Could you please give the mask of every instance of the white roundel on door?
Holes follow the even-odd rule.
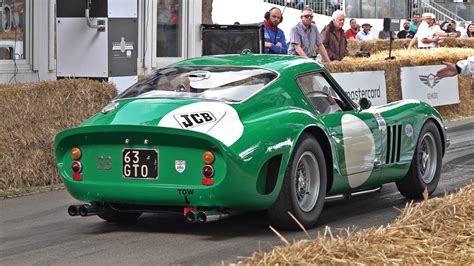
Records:
[[[372,172],[374,166],[375,154],[375,146],[373,134],[365,122],[356,116],[347,114],[341,118],[342,129],[344,145],[344,154],[348,178],[349,184],[351,188],[355,188],[363,184],[368,179]]]
[[[163,117],[158,124],[158,126],[165,127],[186,129],[205,133],[217,139],[226,145],[229,146],[236,142],[243,134],[243,125],[235,109],[227,104],[215,102],[199,102],[180,107],[170,112]]]

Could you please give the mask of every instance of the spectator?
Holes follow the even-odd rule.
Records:
[[[456,21],[452,20],[449,21],[444,21],[440,26],[441,29],[446,33],[447,33],[447,37],[460,37],[462,32],[456,31]]]
[[[458,30],[461,34],[460,38],[461,37],[463,38],[467,37],[467,31],[466,26],[464,21],[461,21],[456,29],[457,32]]]
[[[435,18],[434,14],[430,13],[424,13],[422,16],[423,22],[421,23],[415,36],[418,40],[418,48],[425,48],[423,49],[431,48],[435,48],[439,47],[439,43],[442,42],[443,38],[441,38],[446,36],[446,33],[442,32],[439,26],[435,24]]]
[[[403,31],[402,29],[399,33],[398,31],[397,37],[400,39],[404,39],[408,38],[411,39],[415,36],[415,32],[409,30],[410,26],[410,22],[409,20],[405,20],[403,24]]]
[[[458,75],[458,74],[463,75],[467,75],[469,74],[474,75],[474,56],[470,56],[465,60],[461,60],[459,61],[455,64],[447,62],[443,62],[446,66],[438,71],[437,70],[437,75],[439,78],[450,77]]]
[[[271,54],[287,54],[288,50],[287,46],[284,32],[278,27],[282,20],[282,14],[280,8],[274,7],[265,13],[264,18],[265,18],[263,23],[264,27],[264,32],[265,46],[264,53]]]
[[[290,32],[290,45],[288,53],[292,55],[297,55],[305,57],[312,57],[318,47],[322,57],[325,62],[330,62],[327,52],[323,44],[323,38],[315,24],[313,24],[313,10],[310,8],[304,8],[301,14],[301,21],[292,28]]]
[[[468,25],[466,35],[467,33],[467,37],[472,38],[474,38],[474,22]]]
[[[350,27],[346,32],[346,39],[355,39],[357,34],[359,31],[358,25],[356,21],[356,19],[352,18],[350,21]]]
[[[296,0],[296,3],[295,8],[299,10],[302,10],[304,7],[304,0]]]
[[[415,13],[413,16],[413,20],[410,24],[409,30],[414,32],[416,33],[420,24],[421,24],[420,15],[419,13]]]
[[[341,10],[336,10],[332,15],[332,21],[320,32],[324,39],[323,43],[329,57],[330,61],[339,61],[348,55],[347,45],[347,41],[344,30],[342,28],[344,24],[345,18],[345,12]]]
[[[341,5],[340,0],[331,0],[331,4],[333,9],[333,11],[339,10],[341,9]]]
[[[356,39],[360,41],[374,40],[374,37],[371,31],[372,26],[368,23],[363,23],[362,26],[363,30],[359,32],[356,36]]]

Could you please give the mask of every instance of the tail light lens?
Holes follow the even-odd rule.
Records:
[[[79,160],[81,157],[82,153],[80,149],[76,147],[75,147],[71,149],[71,158],[74,160]]]
[[[215,158],[214,154],[212,152],[208,151],[207,151],[203,154],[202,158],[205,164],[212,164],[214,162]]]
[[[80,162],[76,161],[74,161],[71,166],[72,169],[74,173],[78,173],[81,172],[82,168],[82,164]]]
[[[214,169],[213,167],[209,165],[205,165],[202,169],[202,173],[205,178],[209,178],[213,176],[214,174]]]

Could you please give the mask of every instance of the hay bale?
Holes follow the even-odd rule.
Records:
[[[84,120],[96,113],[116,95],[116,90],[111,84],[88,80],[81,80],[65,80],[13,85],[15,86],[0,85],[0,115],[2,119],[0,123],[0,190],[56,184],[61,182],[54,162],[53,143],[55,135],[64,129],[79,125]]]
[[[349,55],[352,56],[359,50],[368,52],[371,54],[382,52],[388,53],[390,41],[386,39],[382,40],[377,38],[376,40],[364,41],[348,40],[348,47]],[[441,47],[452,48],[474,48],[474,38],[447,38],[441,43]],[[411,39],[395,39],[392,43],[392,49],[404,49],[408,48],[409,43]]]
[[[474,184],[472,183],[454,194],[448,195],[443,198],[435,198],[416,204],[412,202],[408,203],[399,216],[393,223],[385,227],[364,229],[359,231],[351,229],[340,230],[339,235],[334,236],[330,228],[326,227],[324,235],[313,240],[302,240],[289,245],[277,247],[269,252],[256,252],[251,257],[239,262],[239,265],[300,265],[309,264],[313,265],[324,264],[418,264],[439,264],[472,265],[474,258]]]

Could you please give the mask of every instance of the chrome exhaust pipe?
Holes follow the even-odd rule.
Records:
[[[79,207],[79,214],[84,217],[86,216],[90,216],[99,214],[102,210],[103,209],[102,206],[98,205],[88,205],[86,204]]]
[[[70,216],[75,216],[79,215],[79,208],[83,205],[73,205],[69,206],[67,211]]]
[[[228,213],[224,213],[219,211],[213,210],[209,211],[200,211],[197,215],[197,222],[201,224],[202,224],[219,220],[229,217],[231,215]]]
[[[185,221],[188,223],[194,223],[198,220],[196,220],[198,213],[198,211],[194,211],[196,210],[192,211],[188,211],[185,216]]]

